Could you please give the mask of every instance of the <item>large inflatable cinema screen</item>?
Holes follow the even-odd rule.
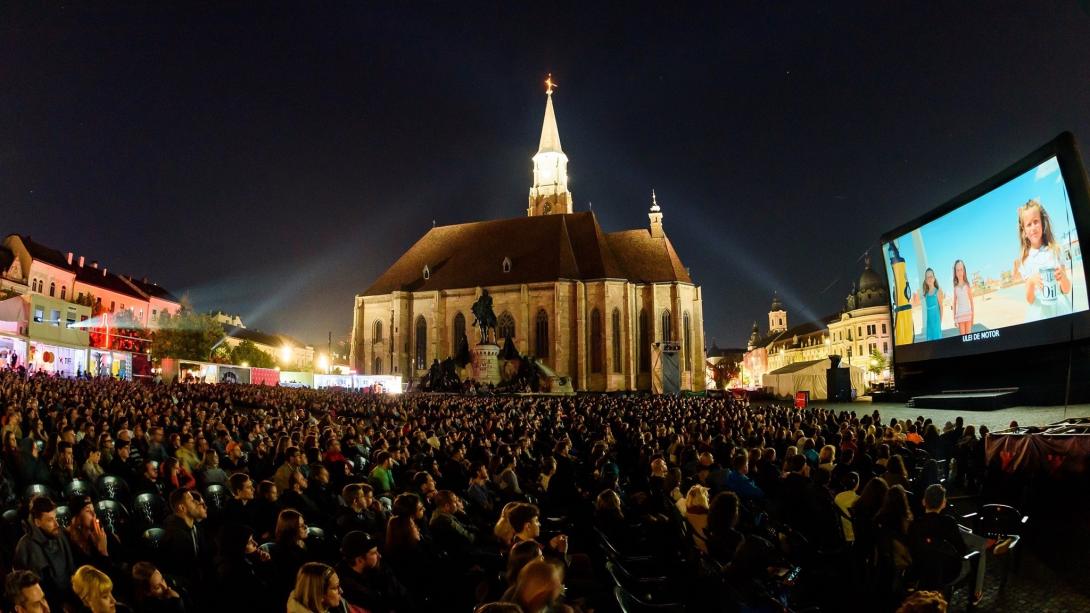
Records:
[[[894,334],[894,358],[899,363],[963,356],[1078,340],[1090,336],[1087,283],[1080,237],[1090,236],[1090,207],[1086,176],[1073,136],[1067,132],[995,176],[920,218],[882,236],[882,251],[889,281]]]

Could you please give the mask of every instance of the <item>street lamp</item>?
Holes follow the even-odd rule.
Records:
[[[288,345],[284,345],[281,349],[281,361],[284,366],[289,366],[292,358],[292,348]]]
[[[330,365],[330,361],[327,355],[321,354],[318,359],[318,365],[320,370],[325,371],[328,375]]]

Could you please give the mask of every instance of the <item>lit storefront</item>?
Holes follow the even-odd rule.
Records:
[[[108,377],[127,380],[131,380],[133,373],[133,354],[126,352],[91,349],[88,368],[92,377]]]
[[[87,349],[83,347],[72,347],[30,340],[27,362],[32,371],[42,371],[66,377],[72,377],[87,372]]]
[[[0,369],[11,368],[16,368],[20,366],[26,366],[27,362],[27,343],[25,339],[16,336],[0,335]]]

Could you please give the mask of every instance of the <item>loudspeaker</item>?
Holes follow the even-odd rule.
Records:
[[[852,383],[851,385],[850,369],[846,368],[827,368],[827,378],[828,398],[830,401],[845,402],[850,402],[852,399],[851,392]]]

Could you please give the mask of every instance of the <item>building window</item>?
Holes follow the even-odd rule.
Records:
[[[883,353],[887,353],[887,355],[889,351],[888,346],[888,342],[883,342]]]
[[[504,257],[502,264],[502,269],[504,273],[511,273],[512,263],[509,257]]]
[[[622,373],[621,341],[622,335],[620,311],[615,308],[612,312],[611,320],[612,326],[612,369],[614,373]]]
[[[111,313],[115,311],[116,309],[116,303],[115,301],[111,301],[109,310]]]
[[[509,312],[505,311],[497,318],[497,341],[502,338],[503,339],[510,338],[514,339],[516,336],[516,332],[515,321],[513,317]]]
[[[424,316],[417,316],[415,327],[415,368],[418,370],[423,370],[427,368],[427,324]]]
[[[662,331],[662,342],[668,342],[673,339],[671,326],[672,322],[671,318],[671,314],[669,310],[664,310],[661,317]]]
[[[66,299],[66,286],[61,286],[60,296],[61,300]]]
[[[863,330],[862,326],[859,326],[858,329],[858,336],[861,337],[863,336]]]
[[[53,309],[55,310],[51,310],[51,318],[49,323],[55,326],[60,326],[61,314],[60,310]]]
[[[460,344],[466,335],[466,323],[465,316],[459,311],[454,317],[452,327],[451,349],[452,355],[457,355],[459,352]]]
[[[882,323],[882,335],[887,334],[887,325],[886,323]]]
[[[686,311],[683,315],[683,349],[685,356],[685,371],[690,373],[692,369],[691,329],[690,314]]]
[[[56,290],[55,282],[51,282],[50,287],[49,294],[50,298],[55,296],[55,288]]]
[[[858,347],[858,355],[861,356],[863,355],[863,347],[861,343]]]
[[[377,343],[383,341],[383,326],[382,321],[376,319],[373,323],[372,343]]]
[[[545,358],[549,356],[549,332],[548,315],[544,309],[539,309],[536,316],[535,329],[535,352],[537,358]]]
[[[603,339],[601,315],[597,309],[594,309],[591,314],[590,331],[591,371],[594,373],[600,373],[603,369]]]
[[[373,363],[372,374],[382,374],[382,358],[378,356],[374,356]]]
[[[33,321],[37,323],[42,323],[44,318],[44,309],[40,307],[35,307],[34,312],[34,316]]]
[[[638,335],[639,367],[641,372],[650,372],[650,344],[651,340],[649,318],[646,310],[641,309],[639,314]]]
[[[76,322],[75,313],[69,311],[66,318],[66,327],[71,328]]]
[[[422,272],[423,279],[426,280],[430,279],[430,270],[429,266],[425,265]]]

